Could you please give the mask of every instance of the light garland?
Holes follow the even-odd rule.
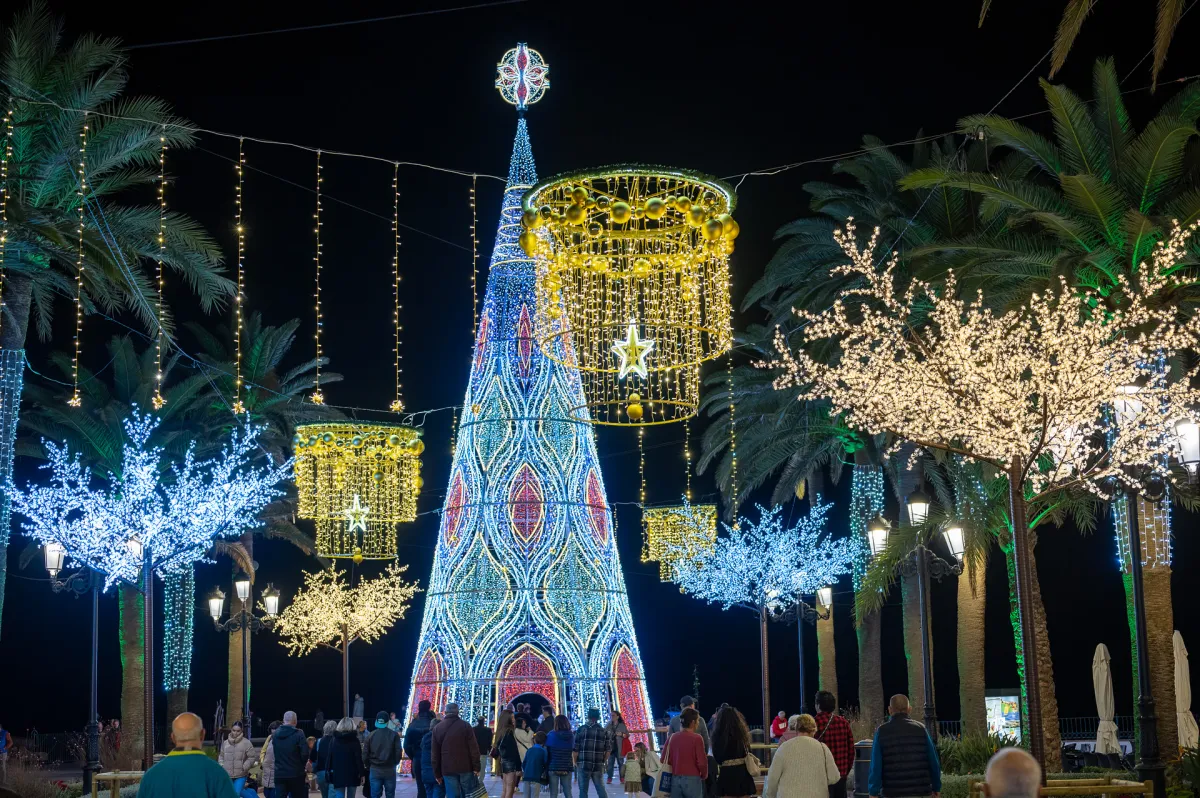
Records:
[[[0,349],[0,477],[11,479],[13,466],[20,400],[22,391],[25,354],[23,349]],[[7,545],[10,535],[11,492],[6,486],[0,492],[0,546]]]
[[[5,306],[4,297],[6,274],[6,252],[8,232],[8,221],[7,204],[9,193],[9,164],[12,157],[13,115],[12,100],[9,96],[4,117],[0,125],[2,125],[3,143],[0,147],[0,330],[2,330]]]
[[[392,187],[393,193],[393,218],[392,222],[393,236],[394,323],[395,331],[394,351],[395,367],[395,398],[389,407],[393,413],[401,413],[404,409],[401,385],[401,334],[402,330],[400,315],[402,309],[400,287],[401,280],[399,262],[401,240],[399,230],[399,199],[398,178],[399,162],[394,167]]]
[[[165,166],[166,142],[165,133],[160,136],[160,144],[159,161],[160,169],[158,191],[159,208],[158,249],[156,261],[157,304],[156,309],[156,322],[157,328],[155,340],[156,369],[155,388],[152,403],[155,410],[161,409],[167,402],[162,394],[163,377],[162,366],[162,349],[164,336],[163,317],[163,293],[164,289],[163,264],[166,247],[165,220],[166,210],[165,179]]]
[[[243,185],[245,168],[244,139],[239,138],[238,160],[235,166],[236,177],[235,198],[235,227],[237,238],[237,294],[235,302],[235,326],[234,330],[235,350],[235,386],[232,409],[235,414],[246,413],[246,407],[243,401],[242,350],[242,335],[244,327],[244,273],[245,232],[243,222]]]
[[[165,691],[189,689],[190,683],[195,611],[195,570],[189,567],[167,575],[164,581],[163,632],[163,687]]]
[[[857,551],[854,559],[853,576],[853,585],[855,592],[859,590],[870,563],[870,547],[867,535],[867,525],[884,511],[885,487],[883,471],[880,466],[856,464],[852,470],[851,497],[848,515],[849,521],[850,539],[857,542]]]
[[[856,546],[849,538],[832,540],[824,529],[826,518],[833,505],[816,498],[808,515],[789,527],[784,527],[780,505],[769,510],[758,504],[759,520],[742,518],[737,526],[723,524],[726,534],[718,538],[710,551],[694,550],[684,545],[667,543],[665,555],[672,563],[672,580],[685,592],[727,610],[735,606],[756,610],[765,608],[772,617],[782,614],[803,596],[836,582],[840,576],[851,572]],[[685,501],[682,512],[691,516],[698,537],[707,527],[707,516]]]
[[[729,402],[728,406],[730,455],[730,501],[727,509],[729,516],[734,518],[734,524],[737,525],[737,514],[740,504],[740,499],[738,479],[738,465],[736,441],[736,426],[734,393],[735,389],[734,384],[732,354],[727,360],[727,370],[726,385]]]
[[[1027,502],[1052,490],[1079,486],[1108,499],[1104,482],[1111,476],[1135,491],[1141,486],[1124,466],[1141,465],[1170,480],[1166,459],[1178,449],[1175,423],[1200,404],[1200,391],[1189,386],[1198,369],[1177,380],[1146,364],[1174,358],[1200,343],[1200,317],[1179,322],[1172,306],[1155,304],[1154,297],[1178,284],[1169,274],[1185,257],[1188,238],[1197,226],[1174,227],[1169,239],[1158,243],[1149,261],[1138,268],[1136,286],[1120,275],[1116,289],[1106,296],[1061,282],[1058,291],[1033,295],[1026,306],[999,315],[985,307],[980,293],[970,302],[956,297],[957,284],[951,272],[942,290],[915,279],[901,292],[895,286],[896,255],[878,270],[873,259],[878,230],[864,249],[857,245],[853,223],[833,235],[851,262],[836,273],[860,276],[863,286],[844,291],[841,299],[821,313],[795,311],[803,322],[794,350],[779,330],[775,337],[780,360],[758,365],[780,369],[776,388],[805,387],[801,398],[829,398],[833,414],[845,413],[848,424],[872,434],[892,433],[899,439],[984,461],[1007,471],[1017,469],[1027,484]],[[809,355],[807,344],[835,342],[841,355],[829,365]],[[1121,424],[1110,422],[1113,408],[1124,417]],[[929,319],[923,327],[913,316]]]
[[[68,406],[81,407],[82,401],[79,386],[79,373],[83,316],[83,276],[85,268],[85,210],[87,197],[86,170],[88,115],[85,111],[80,136],[78,171],[78,241],[75,308],[75,330],[73,343],[72,374],[73,393],[68,402]]]
[[[544,354],[581,372],[584,400],[572,410],[598,424],[662,424],[693,417],[699,404],[699,365],[728,351],[732,344],[729,257],[740,228],[730,215],[734,205],[733,190],[717,180],[676,170],[615,167],[611,169],[552,178],[529,191],[523,199],[521,246],[538,261],[538,303],[535,329]]]
[[[683,505],[643,509],[642,515],[645,538],[645,544],[641,559],[643,563],[654,561],[659,562],[660,580],[664,582],[672,581],[674,560],[680,556],[695,559],[710,556],[714,548],[717,535],[717,519],[718,513],[716,505],[693,505],[685,495]]]
[[[316,521],[318,555],[324,557],[362,559],[391,559],[397,557],[396,524],[416,520],[418,494],[422,486],[420,456],[425,448],[417,430],[399,425],[334,422],[298,426],[293,440],[295,451],[295,481],[298,493],[298,517]],[[369,508],[359,518],[347,515],[360,507]]]
[[[316,203],[314,216],[315,222],[315,253],[314,257],[315,265],[315,304],[316,326],[315,338],[316,350],[314,381],[314,390],[309,399],[315,404],[324,404],[324,397],[320,385],[320,375],[322,355],[321,334],[323,322],[321,308],[321,265],[322,247],[321,240],[322,184],[323,180],[322,175],[321,152],[319,149],[316,154]]]
[[[692,471],[692,455],[690,439],[691,420],[684,421],[685,435],[684,455],[685,461],[685,490],[684,497],[689,503],[692,499],[691,481]]]
[[[143,565],[139,550],[149,553],[151,565],[160,576],[192,568],[196,562],[210,562],[207,553],[216,539],[239,536],[246,529],[262,525],[257,513],[282,491],[275,486],[287,477],[291,462],[265,467],[251,465],[258,452],[257,438],[262,429],[251,425],[235,427],[220,457],[196,462],[192,446],[178,463],[167,469],[162,448],[148,445],[159,420],[136,409],[123,423],[126,437],[121,470],[107,477],[107,487],[93,488],[93,474],[65,447],[43,440],[48,462],[40,467],[52,474],[48,485],[27,485],[26,490],[12,490],[12,508],[28,519],[21,528],[41,544],[61,543],[69,559],[105,575],[105,590],[117,581],[138,582]],[[161,474],[170,471],[170,482],[161,481]]]
[[[536,692],[576,724],[584,724],[588,707],[620,708],[630,729],[649,729],[652,716],[615,538],[614,517],[607,499],[591,426],[570,411],[583,397],[578,372],[543,355],[534,336],[536,266],[519,248],[521,194],[536,180],[526,121],[519,121],[479,318],[469,382],[462,405],[419,644],[416,648],[409,705],[414,714],[419,700],[458,702],[462,717],[495,716],[501,704],[525,692]]]
[[[1138,497],[1138,512],[1141,523],[1141,567],[1146,568],[1170,567],[1172,561],[1172,528],[1169,496],[1153,503]],[[1114,535],[1116,543],[1119,570],[1124,574],[1129,574],[1131,566],[1130,535],[1128,505],[1129,497],[1121,497],[1113,502]]]
[[[405,581],[403,577],[408,567],[389,562],[382,575],[375,578],[360,578],[352,588],[345,578],[345,571],[334,568],[304,573],[304,583],[287,607],[279,614],[274,627],[290,656],[307,655],[321,646],[341,650],[343,645],[361,641],[369,644],[377,640],[405,617],[411,600],[420,590],[418,583]]]
[[[469,203],[471,211],[471,224],[470,228],[472,247],[472,263],[471,280],[472,302],[472,338],[475,338],[477,331],[478,305],[478,291],[477,287],[478,273],[478,249],[477,226],[477,205],[476,200],[477,178],[472,176],[469,198]]]

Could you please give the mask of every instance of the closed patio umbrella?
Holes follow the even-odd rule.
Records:
[[[1102,643],[1097,645],[1093,659],[1092,671],[1094,690],[1099,721],[1095,747],[1095,754],[1121,754],[1117,727],[1114,721],[1115,710],[1109,652],[1106,646]]]
[[[1173,635],[1174,661],[1174,675],[1179,745],[1183,748],[1196,748],[1200,743],[1200,731],[1190,709],[1191,701],[1190,670],[1187,651],[1179,631],[1175,631]]]

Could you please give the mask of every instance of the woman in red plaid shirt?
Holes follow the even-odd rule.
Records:
[[[846,798],[846,787],[847,777],[853,765],[855,754],[853,733],[847,720],[837,713],[837,700],[833,693],[828,691],[819,691],[816,696],[817,713],[815,717],[817,728],[814,737],[825,744],[830,749],[840,774],[840,780],[829,788],[830,798]]]

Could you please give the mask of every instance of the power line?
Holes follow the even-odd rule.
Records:
[[[158,42],[125,45],[124,49],[131,50],[221,41],[285,33],[345,27],[363,24],[473,10],[524,3],[529,0],[497,0],[490,2],[444,9],[436,9],[385,16],[303,26],[297,26],[249,32]]]

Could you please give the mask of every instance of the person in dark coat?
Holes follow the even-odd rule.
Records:
[[[712,755],[719,767],[717,773],[716,794],[724,798],[740,798],[757,795],[757,789],[753,778],[749,774],[745,759],[750,752],[750,736],[748,727],[741,712],[732,706],[727,706],[718,711],[711,738]]]
[[[937,795],[941,790],[942,782],[940,765],[936,748],[923,724],[909,718],[910,704],[907,696],[897,694],[892,697],[889,704],[890,718],[875,732],[868,783],[870,798],[895,798]]]
[[[413,762],[413,773],[417,789],[417,798],[427,798],[425,785],[417,772],[420,760],[422,741],[425,735],[429,731],[434,715],[431,709],[431,703],[427,700],[422,700],[418,705],[418,715],[410,721],[404,734],[403,743],[404,753]]]
[[[338,723],[329,755],[329,769],[327,773],[328,782],[333,789],[332,795],[338,798],[353,798],[358,787],[363,783],[365,772],[361,747],[356,731],[356,724],[353,718],[345,717]]]
[[[336,729],[337,723],[331,720],[325,722],[321,730],[322,736],[312,748],[310,760],[312,767],[312,771],[315,776],[319,793],[324,798],[329,798],[330,787],[327,778],[327,771],[329,767],[329,756]]]
[[[427,798],[445,798],[445,791],[443,786],[437,782],[432,761],[432,747],[433,731],[438,722],[435,716],[420,743],[419,758],[419,763],[414,759],[414,774],[419,782],[423,782]]]
[[[394,798],[396,782],[396,769],[401,759],[401,740],[398,734],[389,727],[389,714],[381,710],[375,718],[375,727],[364,744],[363,757],[368,773],[371,795]]]
[[[489,753],[491,749],[493,738],[493,730],[486,723],[486,717],[480,716],[477,720],[477,722],[473,729],[480,752],[480,776],[482,777],[486,772],[487,768],[487,764],[490,759]]]
[[[276,798],[307,798],[306,764],[310,753],[304,732],[297,727],[298,720],[295,712],[287,711],[284,715],[283,724],[277,729],[272,737]]]
[[[542,706],[542,716],[538,723],[535,731],[545,733],[548,735],[555,730],[556,721],[553,709],[549,704]]]

